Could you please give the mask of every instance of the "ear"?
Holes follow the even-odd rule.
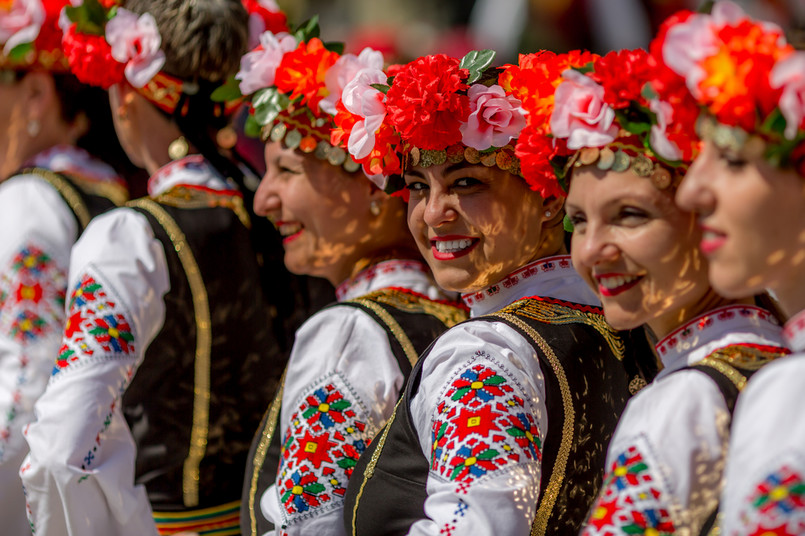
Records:
[[[21,81],[23,92],[24,109],[26,109],[27,119],[41,121],[46,115],[46,110],[53,106],[60,106],[57,95],[54,81],[52,75],[47,73],[34,71],[26,74]]]
[[[113,114],[120,119],[128,119],[133,110],[136,99],[136,91],[127,83],[123,82],[112,85],[109,89],[110,106]]]
[[[543,200],[543,208],[542,221],[545,222],[553,221],[559,217],[564,206],[565,198],[561,196],[551,196]]]

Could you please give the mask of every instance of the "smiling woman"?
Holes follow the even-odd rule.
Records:
[[[557,73],[575,59],[546,52],[521,58],[520,65],[488,70],[489,51],[470,54],[461,61],[443,55],[422,57],[398,69],[384,101],[388,112],[383,125],[399,135],[400,162],[387,171],[390,190],[404,186],[408,198],[408,225],[439,286],[461,293],[474,318],[442,334],[419,360],[389,425],[361,458],[348,488],[344,528],[357,535],[445,534],[536,534],[577,532],[602,477],[605,446],[632,388],[644,381],[625,341],[605,324],[595,297],[573,270],[565,248],[561,190],[524,178],[513,150],[525,122],[524,104],[538,99],[523,82],[553,68]]]

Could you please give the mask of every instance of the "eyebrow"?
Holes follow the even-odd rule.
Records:
[[[468,167],[475,167],[476,165],[465,161],[461,161],[452,165],[445,169],[443,174],[446,175],[450,174],[450,173],[464,169]],[[424,178],[424,175],[419,171],[413,169],[405,171],[404,175],[410,175],[425,179]]]

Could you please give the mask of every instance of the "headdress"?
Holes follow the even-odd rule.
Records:
[[[0,6],[0,43],[2,50],[0,57],[0,69],[17,69],[38,68],[56,72],[64,72],[68,70],[66,61],[61,49],[61,31],[57,23],[62,8],[68,4],[68,0],[12,0],[3,2]]]
[[[683,11],[673,16],[664,23],[655,45],[667,65],[684,80],[686,87],[705,112],[697,125],[701,136],[723,147],[746,151],[763,157],[776,166],[794,166],[805,177],[805,52],[795,50],[786,41],[782,30],[774,24],[752,20],[734,2],[720,1],[715,4],[710,14]]]
[[[320,40],[318,23],[315,17],[300,26],[294,33],[265,31],[259,38],[260,44],[241,58],[241,69],[213,98],[228,99],[245,95],[251,106],[245,129],[247,134],[278,142],[282,141],[288,147],[308,153],[335,166],[341,166],[348,172],[356,172],[361,166],[342,148],[330,143],[330,135],[337,104],[344,89],[358,73],[368,69],[381,69],[383,64],[382,53],[366,48],[359,55],[342,54],[343,45],[339,43],[325,43]]]
[[[553,94],[552,108],[531,116],[535,121],[520,138],[518,153],[528,174],[533,173],[554,193],[566,193],[568,174],[573,167],[595,164],[601,170],[625,171],[630,169],[639,176],[649,179],[661,190],[679,181],[682,173],[694,156],[697,142],[692,126],[698,112],[695,102],[688,98],[678,78],[646,51],[636,49],[612,52],[602,57],[593,57],[585,64],[573,60],[569,69],[564,70]]]
[[[519,133],[526,123],[521,101],[500,82],[501,70],[488,68],[494,57],[493,50],[472,51],[460,60],[443,54],[421,57],[405,65],[392,67],[385,73],[379,69],[365,69],[344,90],[341,101],[337,105],[336,126],[332,138],[333,143],[346,147],[351,156],[363,166],[365,173],[391,193],[402,188],[400,177],[406,167],[440,165],[448,161],[456,163],[463,161],[499,168],[520,176],[520,164],[514,153],[514,144]]]

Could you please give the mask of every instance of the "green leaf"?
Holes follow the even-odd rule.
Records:
[[[81,5],[76,7],[70,6],[65,7],[66,14],[71,21],[77,24],[77,31],[88,34],[95,35],[103,35],[108,16],[106,9],[96,0],[85,0]]]
[[[641,91],[641,96],[647,100],[651,101],[659,98],[658,94],[650,83],[645,83]]]
[[[244,132],[248,137],[255,138],[259,138],[261,134],[261,128],[255,119],[253,115],[250,114],[247,118],[244,125]]]
[[[484,460],[489,460],[493,459],[499,455],[498,451],[494,449],[488,449],[484,451],[477,455],[477,459]]]
[[[211,94],[211,100],[215,102],[224,102],[233,101],[243,96],[240,90],[239,81],[235,79],[234,75],[227,79],[225,83],[214,90]]]
[[[621,126],[626,130],[635,135],[640,135],[648,133],[652,127],[650,116],[642,109],[635,106],[631,106],[627,109],[615,110],[616,115]]]
[[[499,385],[506,382],[505,378],[502,378],[504,377],[498,375],[494,375],[484,380],[483,383],[486,385]]]
[[[460,63],[460,68],[469,70],[469,77],[466,82],[469,84],[473,83],[479,79],[486,68],[490,66],[496,54],[493,50],[486,49],[479,51],[472,50],[464,56]]]
[[[323,484],[316,482],[303,487],[304,491],[307,493],[315,495],[324,492],[326,488]]]
[[[343,56],[344,51],[344,43],[340,42],[328,42],[324,43],[323,42],[325,49],[331,51]]]
[[[23,61],[28,54],[32,51],[33,47],[32,43],[21,43],[13,48],[8,55],[10,60],[15,61]]]
[[[565,214],[565,215],[563,219],[563,227],[566,232],[571,233],[572,233],[574,229],[573,224],[568,214]]]
[[[383,93],[383,94],[387,94],[390,88],[390,86],[389,85],[381,84],[371,84],[370,86],[375,89]]]
[[[318,15],[315,15],[304,22],[295,30],[293,34],[298,43],[306,42],[315,37],[319,37],[320,33],[320,29],[318,23]]]
[[[594,68],[594,62],[589,62],[583,66],[577,67],[570,67],[580,73],[585,74],[592,72],[593,72]]]
[[[338,411],[342,411],[350,407],[352,405],[349,401],[345,399],[341,399],[330,404],[330,408],[333,410]]]
[[[289,107],[290,101],[287,96],[275,88],[266,88],[258,91],[252,101],[252,105],[254,109],[254,117],[258,124],[265,125],[272,123],[281,112]]]

